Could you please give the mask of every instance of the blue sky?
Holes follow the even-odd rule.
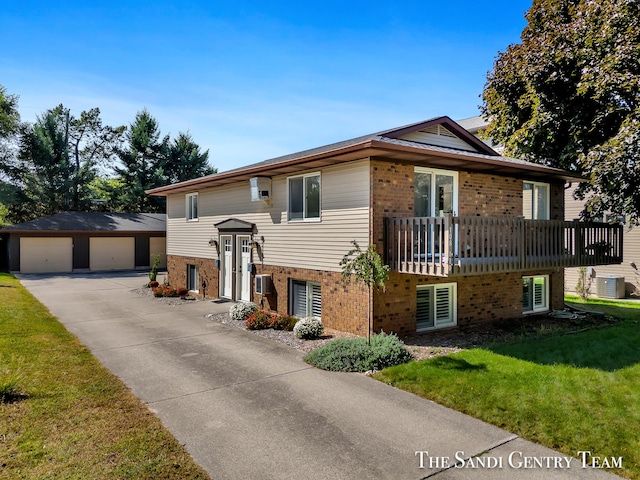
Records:
[[[210,151],[210,162],[222,171],[278,156],[441,115],[457,119],[478,115],[479,95],[498,52],[518,41],[531,0],[434,2],[429,0],[397,2],[331,1],[284,2],[156,1],[0,1],[0,84],[18,96],[22,119],[33,122],[38,114],[61,103],[76,113],[99,106],[104,122],[111,125],[130,124],[138,111],[146,107],[157,119],[164,135],[188,130],[198,144]]]

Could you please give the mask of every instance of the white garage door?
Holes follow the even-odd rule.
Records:
[[[73,243],[71,237],[52,237],[30,238],[21,237],[20,240],[20,269],[21,273],[44,273],[71,272],[73,267]]]
[[[153,266],[155,259],[155,255],[160,255],[160,268],[166,268],[166,237],[150,237],[149,241],[150,245],[150,265]]]
[[[91,237],[89,246],[90,254],[90,270],[123,270],[135,268],[135,237]]]

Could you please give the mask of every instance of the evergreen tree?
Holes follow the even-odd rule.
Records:
[[[126,146],[117,151],[121,166],[113,168],[124,185],[120,193],[117,202],[121,211],[128,212],[157,212],[164,213],[164,198],[148,196],[145,191],[165,184],[164,170],[169,151],[169,136],[162,137],[156,119],[145,109],[136,114],[135,120],[130,126],[125,135]]]
[[[165,165],[164,172],[168,184],[171,184],[216,173],[216,169],[210,166],[208,161],[209,151],[201,152],[199,145],[194,142],[190,134],[181,132],[170,144],[168,160]]]

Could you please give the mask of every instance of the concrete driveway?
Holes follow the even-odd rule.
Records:
[[[329,373],[304,364],[301,352],[242,330],[206,319],[205,314],[228,310],[229,305],[205,301],[170,307],[131,293],[147,281],[146,274],[118,273],[55,276],[20,276],[21,282],[116,375],[144,402],[214,479],[418,479],[432,476],[438,479],[489,478],[616,478],[599,470],[583,468],[579,459],[572,460],[568,469],[564,455],[523,440],[507,432],[359,374]],[[465,462],[465,468],[442,468],[455,463],[457,457],[467,457],[482,456]]]

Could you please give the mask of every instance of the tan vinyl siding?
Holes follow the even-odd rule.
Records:
[[[255,224],[258,229],[254,239],[258,240],[264,235],[263,264],[332,271],[340,271],[339,263],[345,253],[350,249],[352,239],[363,245],[368,244],[369,226],[369,160],[363,160],[311,171],[305,173],[321,172],[321,221],[287,222],[287,176],[272,177],[272,205],[251,201],[249,182],[199,191],[199,218],[197,222],[187,222],[185,218],[185,194],[169,195],[167,205],[167,254],[174,255],[216,259],[216,249],[208,244],[211,238],[218,239],[218,233],[213,225],[230,218],[234,218]],[[253,261],[260,262],[254,250]]]
[[[640,227],[631,228],[625,227],[623,233],[623,264],[600,266],[593,267],[596,276],[605,275],[619,275],[625,277],[626,289],[627,295],[635,290],[640,293],[640,272],[632,268],[630,263],[634,262],[639,270],[640,268]],[[573,193],[578,186],[575,184],[565,191],[565,219],[568,220],[578,219],[583,208],[583,201],[573,199]],[[574,293],[578,278],[578,268],[569,268],[565,270],[565,290]],[[596,294],[596,283],[594,278],[591,289],[592,296]]]

